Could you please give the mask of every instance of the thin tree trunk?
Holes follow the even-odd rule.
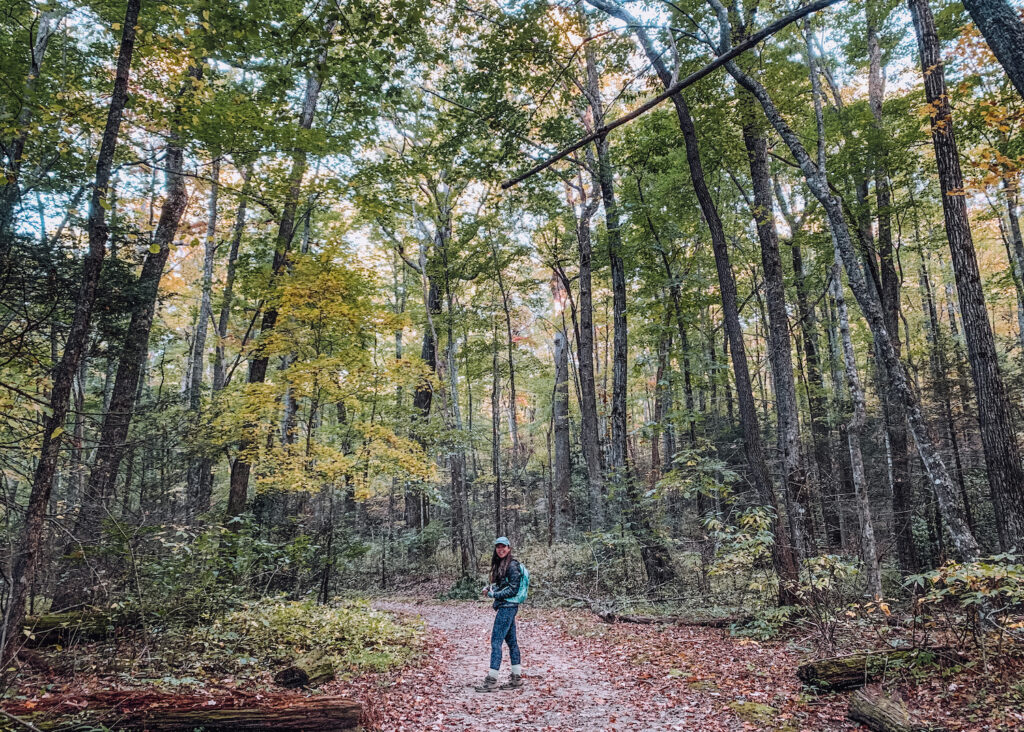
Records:
[[[211,167],[211,181],[208,208],[207,226],[204,239],[204,254],[202,278],[202,290],[193,346],[187,400],[193,419],[198,420],[201,403],[208,324],[212,317],[212,283],[215,253],[217,246],[216,234],[220,167],[220,157],[215,157]],[[207,456],[192,459],[187,476],[187,503],[186,514],[189,519],[209,509],[209,505],[212,488],[212,462]]]
[[[6,257],[13,232],[15,212],[20,196],[20,174],[32,119],[35,111],[34,97],[44,58],[51,37],[65,16],[70,12],[70,8],[57,7],[53,10],[46,10],[39,15],[31,48],[29,71],[21,93],[20,110],[14,127],[20,131],[5,147],[7,163],[4,167],[3,182],[0,186],[0,257]]]
[[[502,477],[500,449],[501,445],[501,380],[499,367],[497,329],[496,327],[493,332],[492,355],[492,380],[491,403],[492,438],[491,454],[492,472],[494,483],[494,509],[495,535],[500,536],[504,534],[502,510]]]
[[[750,104],[754,101],[747,96],[743,132],[743,139],[747,154],[754,194],[754,215],[760,246],[768,315],[767,323],[769,357],[775,400],[778,448],[782,457],[787,504],[792,512],[789,517],[790,531],[798,559],[814,554],[815,545],[813,515],[809,508],[811,504],[801,448],[796,391],[792,362],[782,265],[774,219],[774,209],[766,138],[758,128]]]
[[[818,476],[818,486],[825,528],[825,538],[830,547],[839,548],[841,544],[838,485],[832,463],[828,409],[819,351],[818,321],[816,311],[810,300],[800,239],[803,235],[801,224],[792,214],[788,207],[780,187],[776,181],[775,192],[783,213],[789,224],[792,234],[790,245],[801,337],[806,365],[806,389],[814,458]]]
[[[588,475],[588,490],[591,530],[598,530],[604,526],[604,482],[601,468],[600,447],[596,395],[595,356],[595,338],[593,320],[592,277],[592,244],[590,222],[597,205],[584,200],[580,216],[576,220],[576,234],[579,259],[579,327],[577,335],[577,355],[581,397],[581,442]],[[580,177],[580,186],[582,191],[582,177]]]
[[[562,328],[555,331],[554,342],[555,380],[554,384],[552,408],[554,448],[553,474],[554,518],[554,535],[557,540],[564,539],[571,524],[569,499],[571,479],[571,466],[569,420],[568,353],[569,345],[563,315]]]
[[[627,398],[628,359],[627,305],[625,268],[621,253],[622,244],[619,214],[614,189],[614,178],[607,138],[601,137],[596,142],[598,165],[598,179],[603,204],[611,272],[613,300],[613,387],[608,467],[625,486],[626,510],[634,534],[639,544],[649,586],[656,587],[665,584],[675,576],[668,547],[654,529],[649,510],[638,491],[631,471],[628,451]],[[603,124],[603,116],[597,67],[592,46],[588,45],[585,51],[588,99],[594,114],[595,125]]]
[[[879,600],[882,595],[881,574],[875,539],[860,441],[866,418],[864,392],[859,379],[850,333],[849,320],[842,283],[841,256],[836,247],[832,278],[834,295],[837,308],[847,385],[853,406],[853,413],[847,427],[847,438],[856,503],[861,535],[861,552],[867,575],[869,594]]]
[[[234,222],[226,267],[225,282],[217,325],[217,339],[214,364],[212,389],[215,394],[226,386],[225,357],[225,346],[233,303],[234,285],[236,274],[236,267],[240,246],[246,223],[248,198],[251,192],[253,169],[251,162],[241,173],[243,181]]]

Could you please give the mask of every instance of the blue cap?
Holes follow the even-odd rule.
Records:
[[[503,545],[510,546],[510,542],[506,537],[502,536],[497,538],[494,542],[495,546],[499,545]]]

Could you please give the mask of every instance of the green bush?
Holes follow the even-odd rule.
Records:
[[[935,570],[909,577],[906,583],[923,593],[916,601],[920,619],[948,631],[961,646],[972,640],[984,652],[989,636],[993,636],[1000,647],[1007,634],[1019,636],[1022,623],[1015,621],[1024,609],[1024,566],[1019,555],[1000,554],[973,562],[959,563],[951,561]]]
[[[441,595],[441,599],[456,600],[474,600],[482,596],[482,592],[483,582],[469,576],[462,576],[450,589]]]
[[[303,654],[315,652],[334,660],[339,671],[385,670],[406,661],[418,651],[421,626],[396,622],[392,615],[371,609],[365,601],[348,601],[327,605],[318,605],[310,601],[294,602],[268,600],[249,604],[214,622],[211,627],[194,631],[206,644],[223,648],[235,665],[243,667],[258,659],[261,663],[284,664]]]

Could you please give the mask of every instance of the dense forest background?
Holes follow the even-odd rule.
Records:
[[[996,0],[819,2],[767,36],[755,34],[798,10],[796,3],[431,0],[59,1],[0,1],[0,463],[3,644],[9,659],[21,648],[24,616],[91,607],[196,620],[268,595],[325,602],[343,590],[387,590],[432,580],[455,596],[476,596],[494,535],[508,535],[547,598],[621,603],[659,600],[723,615],[759,611],[762,630],[779,626],[793,607],[904,599],[919,585],[988,592],[987,618],[1002,618],[1024,594],[1013,554],[1024,535],[1024,474],[1019,447],[1024,374],[1024,246],[1019,218],[1024,153],[1020,6]],[[665,102],[610,131],[609,124],[667,89]],[[687,79],[747,40],[751,50]],[[550,157],[583,137],[589,140],[545,167]]]

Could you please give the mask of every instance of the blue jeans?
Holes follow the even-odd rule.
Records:
[[[491,651],[490,668],[496,670],[500,669],[502,658],[502,644],[506,642],[509,648],[511,665],[520,665],[520,651],[517,641],[515,619],[518,609],[518,604],[510,607],[502,607],[497,609],[491,636]]]

